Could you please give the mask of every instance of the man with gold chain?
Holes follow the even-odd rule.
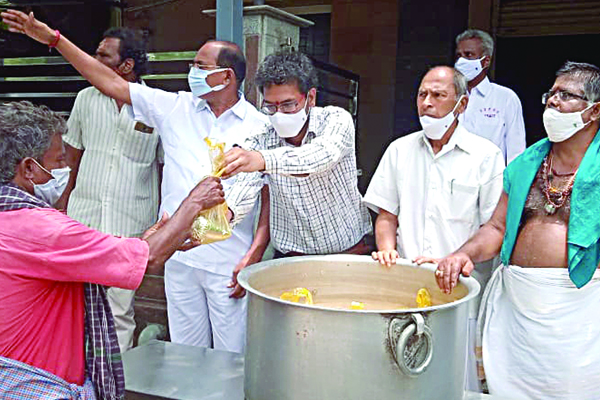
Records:
[[[475,263],[490,259],[500,252],[503,265],[494,272],[482,300],[478,324],[478,338],[482,367],[491,394],[516,398],[549,399],[599,399],[600,394],[600,324],[597,317],[600,312],[600,208],[598,200],[600,194],[600,69],[591,64],[568,62],[558,70],[554,85],[542,98],[545,109],[543,119],[548,138],[533,145],[507,167],[504,176],[504,192],[492,217],[465,245],[439,262],[436,277],[441,290],[449,292],[455,287],[459,274],[470,275]]]

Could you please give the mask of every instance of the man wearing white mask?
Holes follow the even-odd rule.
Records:
[[[513,90],[489,81],[487,75],[494,49],[494,42],[490,35],[480,30],[472,29],[464,32],[456,37],[456,59],[455,68],[468,79],[469,103],[465,111],[459,118],[468,131],[488,139],[498,146],[502,151],[507,164],[524,151],[526,144],[526,139],[521,102]]]
[[[253,131],[263,126],[267,119],[245,100],[239,88],[245,76],[246,63],[241,49],[232,42],[209,41],[199,49],[190,67],[188,78],[191,92],[172,93],[126,81],[111,69],[81,50],[58,32],[34,18],[33,13],[28,15],[16,10],[9,10],[2,13],[3,20],[13,32],[23,33],[42,43],[56,48],[90,83],[103,93],[119,102],[131,105],[135,119],[159,131],[165,155],[161,192],[162,198],[160,212],[172,215],[193,187],[212,171],[205,138],[226,143],[227,148],[241,142]],[[238,270],[261,259],[268,242],[268,205],[263,205],[256,235],[253,235],[254,217],[258,207],[256,203],[251,205],[252,213],[233,230],[233,235],[228,240],[198,247],[186,252],[176,252],[165,264],[165,284],[171,340],[178,343],[242,352],[245,343],[246,307],[243,290],[238,286],[233,287],[232,280]],[[222,183],[227,192],[234,183],[233,179]]]
[[[417,107],[422,130],[400,138],[391,143],[382,158],[373,176],[363,201],[378,214],[375,224],[377,251],[372,254],[373,258],[388,266],[393,265],[398,257],[413,259],[419,256],[440,257],[463,243],[484,223],[489,219],[500,197],[504,164],[501,151],[489,141],[467,131],[457,118],[467,106],[468,98],[465,78],[451,67],[440,66],[433,68],[426,73],[419,87],[417,98]]]
[[[131,290],[138,288],[146,272],[150,274],[160,273],[165,260],[189,237],[192,222],[199,213],[224,201],[224,193],[218,179],[213,177],[206,178],[191,191],[171,218],[154,225],[139,238],[117,237],[91,229],[52,207],[65,188],[68,177],[62,136],[68,128],[62,116],[46,108],[23,101],[0,104],[0,289],[0,399],[100,399],[115,400],[124,398],[125,385],[119,345],[104,286],[119,287]]]
[[[543,120],[548,137],[530,147],[507,167],[504,174],[504,191],[491,219],[463,246],[439,262],[436,275],[439,287],[448,292],[454,287],[459,274],[469,275],[474,263],[490,259],[500,253],[503,265],[494,272],[482,300],[478,330],[484,376],[491,394],[513,398],[542,399],[600,399],[600,325],[596,316],[600,313],[600,228],[598,223],[600,187],[599,163],[600,141],[600,69],[591,64],[568,62],[559,69],[554,85],[542,98],[545,108]]]
[[[272,126],[248,139],[243,147],[230,150],[225,157],[226,166],[223,177],[231,176],[240,172],[246,172],[237,176],[239,184],[228,195],[228,204],[234,214],[234,224],[248,211],[265,179],[268,184],[271,197],[270,225],[272,242],[276,252],[276,257],[338,253],[369,254],[372,249],[371,223],[368,211],[362,203],[357,184],[354,123],[350,114],[342,108],[332,106],[316,107],[316,89],[318,82],[316,71],[309,58],[298,52],[283,52],[267,56],[257,72],[255,83],[264,96],[262,111],[269,116]]]
[[[67,210],[68,215],[87,226],[115,236],[128,237],[138,237],[155,222],[158,213],[160,172],[162,168],[162,153],[157,132],[140,122],[134,122],[125,106],[100,93],[95,87],[87,87],[78,94],[70,114],[67,133],[64,137],[67,163],[72,167],[69,183],[57,207]],[[141,76],[146,72],[147,56],[145,42],[132,29],[120,27],[106,30],[94,56],[128,81],[141,83]],[[107,292],[122,352],[132,348],[134,341],[135,322],[134,313],[134,291],[110,287]]]
[[[467,82],[464,76],[450,67],[435,67],[425,74],[418,91],[417,108],[423,130],[400,138],[391,143],[382,158],[365,194],[365,203],[378,214],[375,224],[377,251],[371,255],[382,264],[390,266],[400,257],[413,260],[423,257],[429,260],[441,257],[462,244],[483,224],[488,221],[500,197],[502,187],[503,157],[498,147],[489,141],[467,131],[457,117],[468,107]],[[477,311],[474,305],[469,316],[470,345],[468,349],[469,361],[467,372],[470,381],[476,381],[475,360],[475,332]],[[490,274],[491,265],[479,265],[477,279],[483,283]]]

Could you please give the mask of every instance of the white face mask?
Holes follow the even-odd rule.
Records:
[[[53,169],[49,171],[34,160],[39,167],[50,174],[53,177],[44,184],[36,184],[32,182],[35,196],[51,205],[54,205],[62,195],[68,183],[71,169],[68,167],[57,169]]]
[[[212,70],[204,70],[200,68],[192,67],[188,75],[188,83],[190,87],[191,91],[195,97],[199,97],[207,94],[213,92],[219,91],[224,89],[228,85],[222,84],[211,87],[206,81],[206,80],[209,75],[227,70],[229,68],[223,68]]]
[[[423,128],[424,133],[427,138],[434,140],[440,140],[448,130],[456,118],[454,112],[462,99],[462,95],[458,100],[453,109],[447,114],[443,117],[439,118],[435,118],[430,116],[423,116],[419,117],[420,123]]]
[[[293,114],[289,114],[278,112],[268,117],[278,135],[282,138],[290,138],[298,135],[308,118],[308,116],[305,107]],[[308,97],[306,101],[306,106],[308,106]]]
[[[468,81],[472,81],[474,79],[483,71],[483,67],[481,63],[485,56],[479,59],[472,60],[461,57],[456,61],[455,66],[456,69],[467,78]]]
[[[584,123],[582,116],[583,113],[595,105],[595,103],[589,106],[585,109],[581,111],[569,113],[562,113],[555,109],[547,107],[543,114],[543,122],[549,140],[555,143],[564,141],[568,139],[578,132],[591,122],[591,120],[586,123]]]

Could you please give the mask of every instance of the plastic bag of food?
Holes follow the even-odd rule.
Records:
[[[418,290],[416,298],[416,302],[418,307],[421,308],[428,307],[432,306],[431,294],[430,293],[426,288],[422,288]]]
[[[305,288],[296,288],[291,292],[285,292],[280,295],[280,299],[287,301],[305,304],[310,305],[314,305],[313,300],[311,292]]]
[[[223,203],[202,212],[195,220],[192,226],[192,238],[198,241],[202,244],[206,244],[224,240],[230,237],[232,233],[231,227],[227,218],[228,205]],[[209,138],[204,138],[209,148],[209,154],[212,166],[212,176],[220,177],[223,171],[224,165],[224,149],[225,143],[213,143]]]

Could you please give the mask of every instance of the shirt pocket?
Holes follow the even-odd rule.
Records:
[[[453,179],[450,183],[449,220],[459,221],[471,224],[475,222],[478,211],[479,185],[477,186],[461,183]]]
[[[122,153],[124,157],[133,162],[144,164],[149,164],[153,162],[156,156],[156,151],[158,143],[158,135],[155,133],[147,133],[133,129],[125,130],[122,139]]]

